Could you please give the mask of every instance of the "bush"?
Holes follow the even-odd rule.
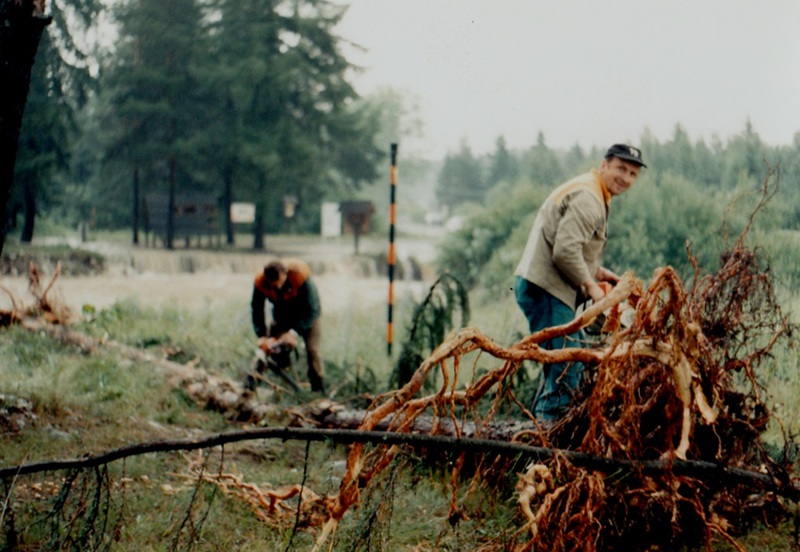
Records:
[[[694,269],[687,251],[687,244],[703,272],[716,269],[719,256],[742,233],[759,199],[756,195],[702,188],[682,176],[667,173],[644,176],[632,190],[612,200],[609,227],[609,240],[604,256],[604,265],[618,273],[630,270],[646,282],[657,268],[671,265],[684,280],[692,278]],[[469,289],[492,301],[507,294],[513,281],[513,273],[521,255],[537,210],[550,190],[520,180],[516,185],[502,184],[492,190],[483,209],[472,212],[461,230],[448,237],[441,247],[438,262],[440,271],[449,271]],[[747,239],[758,239],[769,245],[769,252],[778,255],[780,270],[788,275],[800,262],[792,250],[771,244],[773,232],[781,223],[759,211],[754,218],[754,227]],[[740,182],[739,191],[756,192],[754,181]]]

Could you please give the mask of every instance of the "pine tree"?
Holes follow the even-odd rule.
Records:
[[[517,178],[519,171],[516,160],[506,147],[506,142],[504,136],[499,136],[495,143],[495,150],[491,157],[487,181],[488,188],[502,181],[512,182]]]
[[[120,125],[120,141],[114,146],[132,172],[132,210],[134,222],[134,242],[138,242],[139,205],[145,192],[166,192],[168,199],[165,245],[168,249],[174,246],[175,233],[174,220],[176,194],[181,189],[196,189],[197,181],[192,178],[189,161],[194,134],[204,128],[207,117],[198,98],[201,88],[197,73],[200,58],[207,52],[202,13],[196,0],[133,0],[119,10],[120,38],[119,60],[109,80]]]
[[[25,215],[21,240],[28,243],[33,237],[35,217],[42,201],[58,196],[52,173],[67,165],[75,113],[83,104],[92,85],[87,47],[78,44],[76,37],[83,36],[101,8],[99,0],[76,0],[66,5],[56,2],[48,3],[50,14],[41,13],[45,3],[3,0],[0,4],[2,35],[0,39],[0,55],[3,59],[2,98],[3,109],[9,109],[10,116],[0,116],[4,126],[3,131],[2,207],[0,214],[3,230],[0,250],[5,241],[7,216],[9,204],[12,224],[16,222],[16,213],[23,209]],[[36,57],[32,70],[30,64]]]
[[[350,67],[332,30],[343,14],[342,8],[317,0],[288,3],[275,0],[218,0],[217,11],[221,16],[213,31],[215,64],[209,98],[216,106],[211,132],[201,140],[223,183],[223,195],[226,213],[233,199],[253,201],[257,205],[254,229],[254,246],[262,249],[264,233],[282,219],[282,199],[286,194],[297,197],[307,217],[325,196],[337,191],[352,189],[375,178],[377,161],[381,155],[372,142],[378,121],[355,109],[358,96],[346,78]],[[229,243],[233,240],[232,225],[228,219],[227,230]]]
[[[456,154],[447,154],[438,178],[437,197],[441,205],[453,207],[466,203],[481,203],[485,197],[486,185],[483,175],[480,162],[473,154],[468,144],[464,141],[461,145],[460,151]]]

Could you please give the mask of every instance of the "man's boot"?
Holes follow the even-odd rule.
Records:
[[[323,379],[315,374],[309,374],[309,379],[311,386],[312,392],[316,392],[325,397],[327,396]]]

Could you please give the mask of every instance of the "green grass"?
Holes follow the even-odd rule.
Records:
[[[17,327],[0,330],[0,392],[30,399],[37,418],[34,425],[17,434],[3,434],[0,443],[0,465],[5,466],[48,459],[77,457],[139,442],[200,436],[236,428],[219,414],[199,406],[182,391],[170,388],[162,371],[152,363],[129,359],[111,347],[87,353]],[[245,504],[205,483],[196,491],[196,481],[186,474],[196,455],[149,454],[109,465],[108,523],[103,531],[93,531],[91,545],[107,544],[109,550],[164,550],[177,541],[177,548],[199,550],[285,550],[291,539],[292,522],[277,528],[259,520]],[[464,501],[466,518],[452,526],[448,521],[450,497],[449,472],[408,458],[382,474],[363,495],[360,507],[349,510],[336,536],[334,550],[353,550],[351,543],[360,541],[363,550],[469,550],[489,541],[510,546],[519,522],[511,492],[481,487]],[[215,309],[146,308],[131,300],[102,311],[87,314],[75,329],[182,362],[192,361],[211,373],[236,380],[250,366],[254,341],[248,315],[238,304]],[[330,381],[347,399],[364,390],[384,391],[393,362],[386,354],[385,306],[372,309],[355,308],[323,314],[323,347]],[[48,518],[66,472],[51,472],[5,482],[3,499],[10,488],[15,528],[26,549],[39,549],[55,535],[63,537],[68,528],[64,520]],[[255,441],[225,446],[223,472],[240,473],[246,482],[275,487],[300,483],[306,468],[304,442]],[[779,411],[790,430],[799,430],[797,350],[789,348],[778,351],[764,369],[769,394],[780,403]],[[524,327],[512,301],[473,305],[472,324],[503,345],[515,341]],[[306,486],[319,493],[335,493],[346,449],[315,442],[310,446]],[[756,527],[740,540],[749,550],[785,551],[791,527]],[[403,340],[414,305],[403,297],[396,306],[395,355]],[[492,363],[485,356],[464,358],[461,369],[463,378]],[[92,496],[73,492],[65,512],[85,512]],[[301,530],[292,541],[295,550],[311,549],[316,534]],[[87,472],[76,479],[76,488],[93,489],[95,473]],[[208,451],[208,473],[219,471],[220,449]],[[0,529],[0,551],[8,531],[8,515]],[[726,543],[716,542],[714,550],[731,550]],[[286,423],[281,417],[268,423]]]
[[[0,353],[5,363],[0,375],[0,393],[28,398],[37,417],[35,427],[14,435],[4,435],[0,453],[0,465],[6,466],[49,459],[78,457],[139,442],[206,434],[234,428],[220,415],[202,408],[180,391],[167,387],[165,376],[156,365],[128,358],[111,347],[87,353],[16,326],[0,331]],[[211,373],[236,380],[251,366],[254,341],[248,315],[238,304],[216,309],[188,311],[169,306],[159,309],[145,308],[132,299],[98,312],[86,312],[74,328],[92,336],[134,347],[180,362],[192,362]],[[149,455],[110,465],[111,480],[126,479],[125,489],[112,487],[109,525],[122,518],[113,549],[162,550],[169,539],[174,539],[189,507],[194,486],[174,475],[184,472],[189,462],[177,454]],[[385,326],[374,322],[386,316],[383,308],[374,312],[360,309],[324,315],[324,348],[332,385],[356,395],[356,380],[363,390],[385,390],[392,361],[386,354]],[[195,500],[191,516],[208,515],[196,542],[200,550],[261,550],[287,546],[290,533],[272,528],[257,519],[240,501],[205,489]],[[278,486],[298,483],[304,470],[304,444],[265,442],[227,448],[225,469],[244,474],[248,481]],[[30,500],[27,490],[35,483],[58,485],[64,473],[50,473],[15,480],[12,501],[18,532],[26,543],[41,543],[52,537],[53,523],[43,520],[53,506],[53,496]],[[346,451],[315,444],[311,450],[308,486],[318,492],[335,492],[338,484],[331,474],[333,463],[345,460]],[[414,543],[429,537],[419,536],[429,528],[421,525],[406,540]],[[301,548],[312,543],[312,537],[302,531],[294,540]],[[400,301],[396,307],[400,317],[410,312],[412,305]],[[446,516],[447,496],[441,494],[442,514]],[[164,488],[179,489],[173,494],[165,493]],[[67,530],[56,525],[58,535]],[[401,324],[398,339],[404,334]]]

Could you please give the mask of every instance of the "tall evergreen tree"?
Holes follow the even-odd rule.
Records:
[[[167,249],[174,246],[174,219],[176,194],[182,189],[195,188],[196,182],[191,176],[189,158],[194,134],[203,128],[206,120],[198,96],[200,89],[197,67],[202,56],[207,55],[202,11],[196,0],[131,0],[120,8],[120,45],[117,65],[113,69],[109,83],[113,88],[114,102],[121,127],[121,137],[115,148],[131,170],[132,192],[132,216],[134,223],[134,243],[138,242],[139,208],[143,194],[149,191],[166,192],[168,201],[165,241]]]
[[[217,107],[212,125],[215,130],[204,137],[205,145],[223,183],[223,195],[226,209],[234,199],[253,201],[257,208],[254,236],[255,248],[263,248],[263,234],[281,220],[282,199],[286,195],[296,196],[307,217],[327,194],[356,187],[376,177],[376,164],[380,154],[372,142],[379,121],[355,109],[357,94],[345,77],[351,67],[343,55],[333,29],[343,15],[343,9],[328,2],[315,0],[289,2],[277,0],[217,0],[217,11],[221,16],[214,30],[216,64],[209,96]],[[232,226],[228,221],[228,242],[233,240]]]
[[[483,175],[480,160],[475,157],[466,141],[462,141],[459,152],[455,154],[447,153],[438,177],[437,198],[440,204],[449,207],[456,207],[465,203],[481,203],[485,197],[486,185]]]
[[[587,170],[587,164],[591,165],[591,161],[587,159],[586,155],[578,143],[576,143],[566,154],[564,160],[564,168],[567,174],[579,174]]]
[[[77,37],[84,36],[101,8],[99,0],[78,0],[67,5],[57,2],[51,4],[52,23],[42,38],[31,75],[31,86],[20,135],[10,206],[12,224],[16,223],[16,214],[22,210],[24,217],[21,241],[30,242],[33,238],[36,215],[44,205],[58,197],[59,192],[54,172],[67,169],[71,143],[75,135],[75,114],[83,104],[94,83],[90,71],[90,61],[87,46],[78,43]]]
[[[754,128],[750,120],[746,120],[744,132],[735,136],[728,142],[723,177],[725,184],[731,189],[739,188],[742,184],[751,189],[757,187],[765,173],[765,164],[767,148]]]
[[[495,151],[491,156],[487,179],[487,186],[491,187],[502,181],[511,182],[515,180],[520,172],[516,160],[506,147],[506,142],[504,137],[500,135],[495,142]]]
[[[696,174],[696,167],[694,161],[694,149],[686,131],[679,123],[674,128],[672,140],[666,143],[664,147],[666,155],[663,166],[668,167],[671,173],[688,178],[694,178]]]
[[[530,180],[548,187],[553,187],[566,179],[567,177],[556,154],[547,146],[544,134],[540,131],[537,135],[536,144],[526,152],[523,158],[524,171]]]

